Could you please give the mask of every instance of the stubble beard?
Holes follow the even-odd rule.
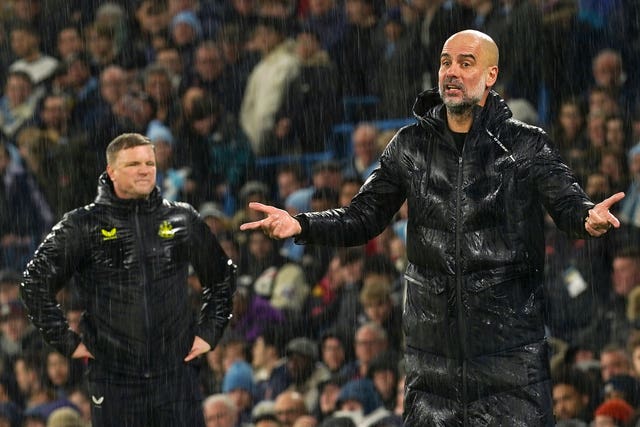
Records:
[[[469,90],[465,87],[461,88],[463,95],[461,100],[451,100],[446,97],[444,88],[445,84],[441,84],[439,87],[440,96],[447,110],[448,114],[461,117],[472,115],[473,107],[476,105],[482,100],[486,86],[486,78],[483,78],[478,84],[477,86]]]

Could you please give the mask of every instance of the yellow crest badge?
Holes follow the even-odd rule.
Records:
[[[168,221],[163,221],[163,222],[160,226],[158,231],[158,235],[162,238],[169,239],[174,237],[175,231],[172,226]]]
[[[101,228],[101,233],[104,241],[116,239],[117,237],[117,231],[115,227],[110,230],[102,229]]]

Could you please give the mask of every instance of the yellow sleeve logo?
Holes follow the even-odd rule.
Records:
[[[101,228],[101,233],[104,241],[108,240],[112,240],[117,238],[117,231],[115,227],[110,230],[102,229]]]
[[[158,235],[162,238],[169,239],[174,237],[175,231],[172,226],[168,221],[163,221],[163,222],[160,226],[158,231]]]

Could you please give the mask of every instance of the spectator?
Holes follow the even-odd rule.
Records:
[[[44,231],[54,220],[51,209],[48,204],[33,177],[28,174],[15,162],[11,161],[8,146],[0,141],[0,211],[3,215],[0,219],[0,266],[20,270],[24,268],[28,254],[42,238]]]
[[[206,427],[235,427],[237,426],[239,414],[235,405],[231,398],[225,394],[214,394],[205,399],[202,404],[205,422]]]
[[[360,292],[360,302],[363,309],[363,315],[362,323],[373,322],[384,328],[386,334],[389,341],[389,348],[396,350],[401,351],[403,342],[401,318],[402,314],[401,307],[395,304],[392,298],[392,281],[379,275],[373,275],[370,277],[365,277],[363,281],[363,286]]]
[[[244,361],[235,361],[226,372],[223,380],[222,391],[232,399],[239,414],[239,419],[240,423],[247,423],[251,421],[251,411],[253,407],[255,390],[251,365]]]
[[[343,9],[339,7],[337,0],[310,0],[308,5],[309,7],[307,13],[302,22],[304,26],[310,29],[315,33],[319,35],[323,49],[327,51],[332,58],[336,58],[338,50],[343,42],[346,26],[346,18]]]
[[[194,58],[193,75],[190,82],[190,86],[195,86],[201,88],[212,97],[224,100],[225,98],[226,87],[223,80],[223,74],[225,67],[224,57],[219,45],[212,41],[208,40],[200,43],[195,51]]]
[[[374,322],[369,322],[357,328],[355,335],[354,345],[356,358],[347,368],[348,375],[352,379],[366,378],[371,363],[376,355],[388,350],[389,346],[386,332],[380,325]]]
[[[46,427],[84,427],[85,425],[78,411],[69,407],[65,407],[54,410],[48,417],[47,420]]]
[[[172,201],[180,201],[189,200],[194,191],[196,184],[191,176],[191,169],[185,165],[177,169],[174,158],[175,148],[176,142],[169,128],[157,122],[148,128],[147,136],[154,145],[156,156],[156,181],[162,195],[166,199]]]
[[[614,345],[607,345],[600,351],[600,368],[602,381],[606,382],[616,375],[632,375],[633,369],[629,356],[622,347]]]
[[[11,30],[11,47],[14,54],[18,59],[10,65],[9,71],[22,71],[28,74],[34,86],[39,86],[45,84],[50,77],[52,76],[58,65],[58,60],[41,52],[40,49],[40,33],[38,29],[28,24],[16,24]]]
[[[276,18],[260,18],[253,35],[253,40],[257,43],[261,58],[252,71],[248,79],[240,112],[240,123],[251,144],[255,156],[263,156],[272,154],[277,147],[267,146],[268,136],[274,130],[276,115],[283,104],[285,94],[291,83],[299,74],[299,61],[292,52],[292,42],[286,38],[286,22]]]
[[[68,24],[59,29],[57,36],[56,43],[57,58],[63,62],[74,56],[83,53],[85,50],[84,43],[79,28],[72,24]]]
[[[143,86],[146,93],[154,99],[156,106],[156,112],[155,119],[159,121],[169,128],[175,128],[176,122],[178,117],[179,105],[172,84],[170,72],[164,66],[157,64],[151,64],[144,70],[143,77]]]
[[[329,329],[323,333],[320,339],[321,357],[321,361],[327,368],[333,376],[341,375],[345,375],[345,369],[349,359],[347,351],[350,343],[346,341],[338,331],[334,329]]]
[[[198,210],[202,218],[207,224],[214,235],[219,236],[229,231],[229,217],[223,212],[221,207],[216,202],[204,202],[199,208]]]
[[[361,123],[356,126],[351,136],[352,154],[343,170],[343,176],[346,178],[359,178],[364,182],[369,176],[373,170],[379,166],[379,155],[378,148],[376,144],[379,133],[378,129],[372,124],[366,123]]]
[[[374,94],[375,90],[372,80],[367,72],[376,66],[376,51],[374,45],[376,38],[378,19],[375,8],[375,0],[345,0],[344,5],[346,24],[343,42],[338,44],[337,62],[341,78],[342,92],[343,96],[364,96]]]
[[[381,118],[403,118],[411,115],[412,97],[424,89],[423,74],[426,67],[426,51],[418,47],[418,42],[411,31],[402,20],[400,8],[390,8],[386,12],[379,30],[378,42],[374,46],[378,58],[377,65],[372,71],[372,79],[374,83],[376,93],[380,98],[379,114]]]
[[[7,268],[5,269],[0,269],[0,307],[3,305],[19,299],[19,289],[21,281],[21,275],[16,271],[12,269]]]
[[[43,362],[39,352],[29,351],[20,354],[13,363],[13,370],[21,397],[24,403],[25,410],[49,402],[53,399],[50,391],[45,386],[43,379]]]
[[[21,128],[33,120],[36,110],[36,106],[39,99],[39,95],[34,90],[31,78],[26,72],[18,70],[9,72],[4,89],[4,95],[0,99],[0,129],[2,133],[8,140],[13,142],[16,135]]]
[[[311,29],[303,27],[297,34],[293,51],[300,64],[299,72],[285,93],[283,104],[276,117],[276,123],[271,141],[267,142],[269,154],[276,155],[295,152],[303,154],[326,151],[332,125],[338,121],[339,106],[338,101],[339,84],[337,70],[334,62],[320,44],[320,36]]]
[[[189,10],[183,10],[173,16],[169,27],[171,44],[176,47],[181,54],[182,62],[186,70],[191,70],[194,64],[194,54],[196,47],[202,36],[202,26],[200,21],[194,12]]]
[[[614,398],[605,401],[594,411],[594,422],[595,426],[624,426],[633,413],[633,407],[623,400],[618,398]]]
[[[36,352],[41,350],[43,346],[42,339],[39,332],[29,321],[23,305],[20,300],[13,300],[0,306],[0,330],[2,334],[0,337],[0,355],[2,356],[4,365],[9,366],[18,357],[26,352]]]
[[[634,376],[627,374],[620,375],[615,375],[609,378],[610,379],[603,384],[603,392],[604,400],[608,400],[614,398],[618,398],[622,399],[631,405],[632,407],[637,408],[640,402],[640,381]]]
[[[553,404],[553,409],[556,421],[580,420],[586,422],[590,422],[592,418],[590,407],[590,399],[592,395],[591,385],[588,376],[583,371],[574,368],[572,369],[562,369],[552,377],[553,384],[552,388]]]
[[[281,427],[292,427],[297,419],[309,413],[309,412],[306,406],[304,397],[298,391],[284,391],[276,396],[274,407],[274,412],[279,422]]]
[[[272,374],[275,369],[283,365],[285,361],[283,357],[286,340],[286,334],[280,325],[270,323],[265,325],[261,332],[253,343],[251,356],[252,365],[254,372],[254,377],[256,388],[256,401],[264,400],[267,387]]]
[[[394,351],[384,351],[375,356],[371,361],[368,368],[367,376],[372,382],[376,391],[382,400],[384,405],[389,411],[393,411],[396,405],[396,399],[397,385],[399,378],[399,371],[398,367],[400,359],[399,354]]]

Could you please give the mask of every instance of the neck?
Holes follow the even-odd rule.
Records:
[[[469,109],[459,113],[457,112],[454,113],[447,109],[447,123],[450,130],[457,133],[467,133],[470,129],[472,125],[473,121],[473,110]]]

